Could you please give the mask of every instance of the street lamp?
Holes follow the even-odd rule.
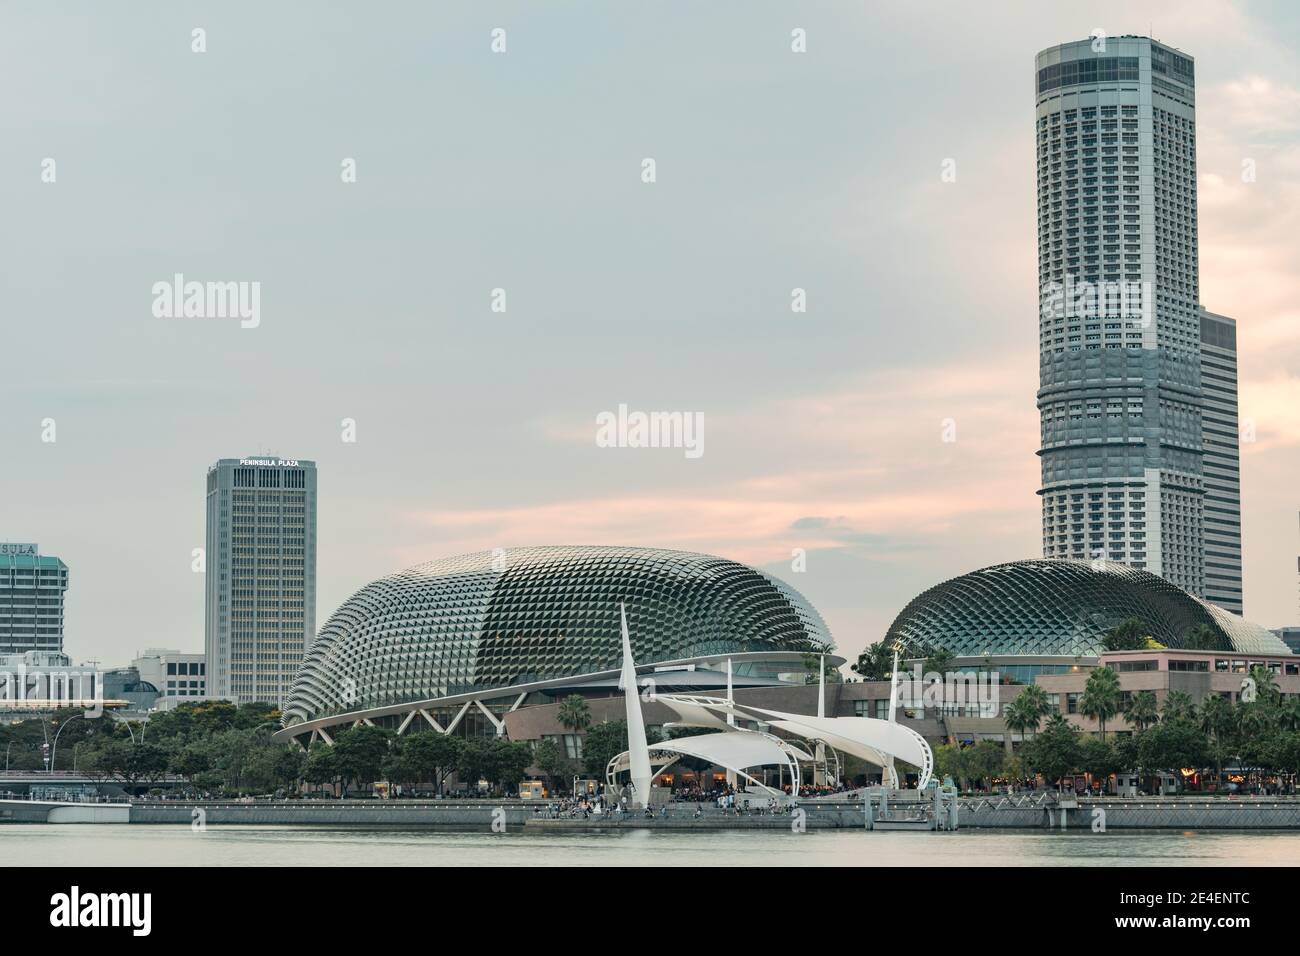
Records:
[[[51,750],[51,755],[49,773],[53,773],[55,769],[55,760],[57,753],[57,745],[58,739],[64,729],[71,724],[73,720],[79,717],[84,717],[84,713],[80,712],[74,714],[62,723],[56,732]]]

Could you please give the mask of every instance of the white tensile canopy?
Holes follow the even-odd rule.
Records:
[[[655,776],[681,756],[695,757],[725,768],[762,787],[746,770],[764,765],[788,769],[796,786],[800,778],[798,761],[814,762],[810,751],[773,735],[728,725],[722,714],[744,721],[761,721],[794,737],[822,744],[890,770],[896,758],[920,768],[919,788],[927,787],[933,772],[933,756],[927,741],[915,731],[891,721],[854,717],[821,717],[783,712],[734,703],[721,698],[685,695],[661,695],[655,699],[681,718],[672,725],[707,728],[719,732],[671,739],[648,746],[651,762],[656,765]],[[629,753],[617,755],[606,770],[610,780],[630,767]]]

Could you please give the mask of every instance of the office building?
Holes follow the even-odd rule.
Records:
[[[1116,561],[1154,573],[1198,597],[1206,593],[1205,479],[1202,459],[1201,314],[1198,283],[1195,80],[1193,58],[1144,36],[1073,41],[1041,51],[1036,61],[1040,342],[1041,494],[1043,557]]]
[[[205,643],[207,689],[210,695],[243,704],[258,701],[281,705],[315,630],[317,476],[315,462],[268,457],[220,459],[207,472],[207,521]]]
[[[156,706],[169,708],[179,703],[207,698],[206,655],[202,653],[186,653],[171,649],[151,648],[144,651],[132,661],[132,666],[137,670],[140,679],[153,685],[159,693]]]
[[[68,567],[55,556],[40,554],[36,543],[0,543],[0,655],[21,655],[33,651],[62,652],[64,629],[64,600],[68,582]]]
[[[1240,476],[1236,333],[1236,321],[1203,310],[1201,314],[1201,377],[1203,397],[1202,426],[1204,488],[1205,574],[1205,599],[1235,614],[1243,614]]]

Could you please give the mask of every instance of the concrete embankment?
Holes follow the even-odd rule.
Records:
[[[959,825],[963,828],[1061,828],[1064,815],[1064,829],[1168,829],[1191,830],[1252,829],[1300,829],[1300,797],[1280,797],[1202,798],[1185,796],[1156,798],[1082,798],[1076,801],[1034,798],[962,798],[959,807]]]
[[[710,804],[702,807],[697,818],[695,804],[678,804],[652,818],[633,813],[551,818],[546,807],[518,801],[448,801],[420,802],[386,801],[294,801],[247,803],[185,803],[83,804],[60,802],[0,801],[0,823],[118,823],[190,825],[482,829],[493,827],[534,832],[625,829],[816,829],[865,828],[865,817],[861,802],[819,802],[801,804],[802,818],[790,813],[729,816]],[[1300,830],[1300,797],[1095,799],[1058,800],[1054,794],[1016,797],[960,798],[958,826],[963,829],[1060,829],[1064,829]]]

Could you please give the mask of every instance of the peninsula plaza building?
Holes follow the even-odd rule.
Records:
[[[1159,575],[1184,590],[1241,611],[1239,498],[1236,469],[1235,336],[1224,330],[1231,322],[1204,313],[1199,302],[1196,166],[1195,63],[1190,56],[1147,37],[1093,37],[1040,51],[1035,64],[1038,233],[1042,532],[1044,557],[1117,561]]]
[[[0,543],[0,655],[21,655],[34,651],[61,654],[63,649],[65,595],[68,584],[68,568],[58,557],[41,554],[36,543]]]
[[[315,635],[317,475],[314,461],[259,457],[218,460],[207,472],[206,496],[205,693],[242,704],[261,701],[281,706],[308,644]]]

